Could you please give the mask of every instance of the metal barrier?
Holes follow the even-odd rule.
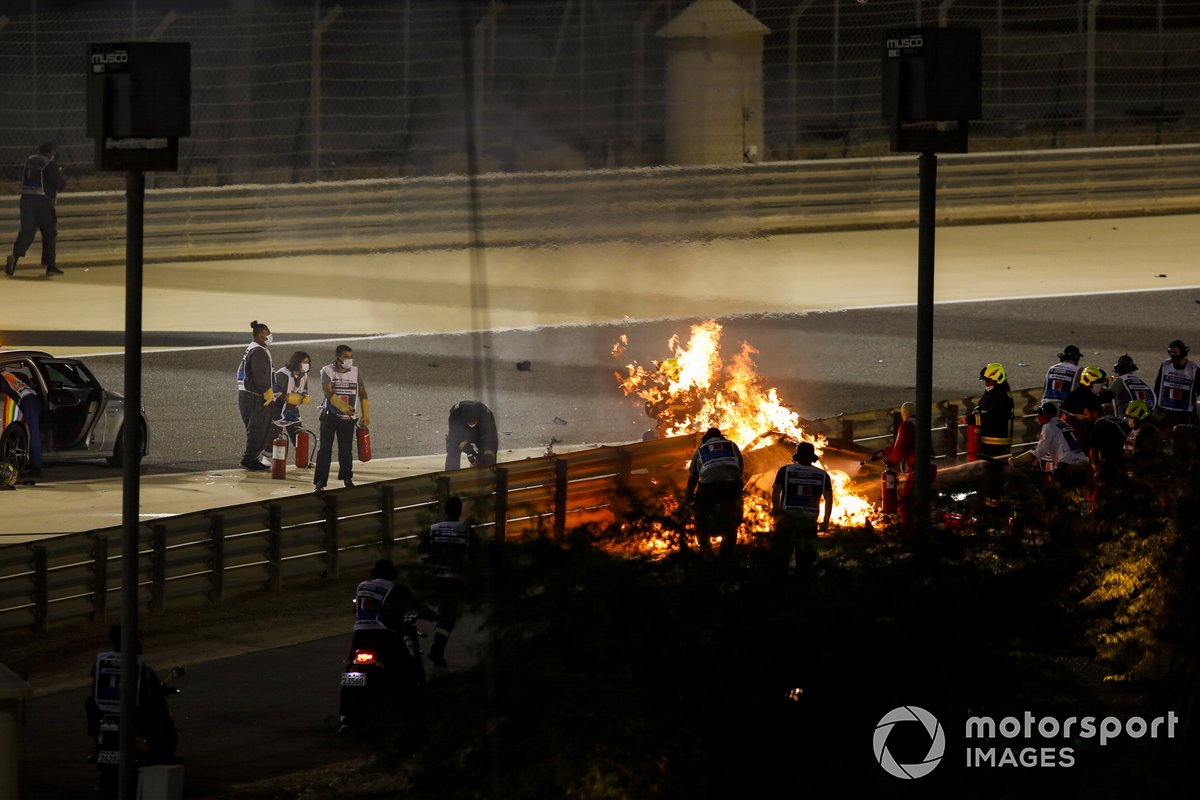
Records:
[[[539,533],[558,536],[583,523],[609,518],[617,489],[635,475],[651,477],[665,471],[677,472],[694,450],[696,437],[686,436],[501,464],[492,469],[469,469],[391,480],[318,495],[311,494],[178,515],[139,525],[139,603],[155,614],[183,604],[219,603],[235,595],[259,590],[281,591],[288,582],[314,578],[337,579],[344,570],[359,570],[381,557],[390,557],[398,544],[411,543],[439,517],[439,507],[452,493],[463,497],[481,535],[501,539]],[[82,618],[101,620],[119,613],[122,529],[118,526],[0,547],[0,630],[28,627],[41,632],[57,621]]]
[[[911,156],[704,167],[481,175],[478,182],[485,236],[490,246],[599,240],[670,240],[916,225],[918,208],[917,161]],[[454,176],[301,184],[249,185],[147,191],[145,234],[146,262],[463,247],[469,244],[468,179]],[[1200,145],[1158,146],[944,155],[938,189],[938,224],[1200,212]],[[66,265],[124,264],[125,202],[122,192],[67,192],[59,198],[61,262]],[[17,203],[0,203],[0,229],[17,229]]]
[[[579,524],[609,520],[619,487],[628,485],[635,475],[645,478],[677,476],[693,452],[698,436],[685,436],[500,464],[494,469],[469,469],[391,480],[318,495],[311,494],[178,515],[139,525],[139,602],[153,614],[184,604],[220,603],[229,597],[254,591],[281,591],[288,582],[314,578],[337,579],[344,570],[357,570],[411,542],[436,519],[443,501],[453,494],[463,497],[480,533],[498,540],[536,534],[560,537]],[[122,529],[118,526],[0,547],[0,630],[29,627],[41,632],[57,621],[84,618],[99,620],[119,613]],[[899,409],[880,409],[803,422],[805,429],[841,446],[873,450],[890,441],[899,419]],[[958,460],[963,437],[954,420],[977,403],[977,396],[933,404],[934,454],[943,459]],[[1040,388],[1015,391],[1014,451],[1037,440],[1037,424],[1032,412],[1042,397]]]

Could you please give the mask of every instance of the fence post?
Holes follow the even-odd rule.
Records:
[[[554,536],[556,541],[562,541],[565,535],[567,490],[568,484],[568,462],[563,459],[556,459],[554,463],[555,469],[554,514]]]
[[[848,443],[853,442],[854,438],[854,423],[852,419],[842,418],[842,438],[843,442]]]
[[[269,503],[267,507],[268,520],[267,543],[268,578],[266,586],[268,591],[282,591],[281,553],[282,549],[282,507],[277,503]]]
[[[165,612],[166,605],[165,598],[166,568],[166,525],[156,524],[152,526],[152,549],[151,570],[152,574],[151,587],[151,611],[160,614]]]
[[[438,507],[434,514],[440,516],[445,507],[445,505],[451,495],[450,488],[450,477],[441,474],[437,478],[437,501]]]
[[[494,541],[502,544],[506,536],[507,518],[508,469],[498,466],[495,470],[495,523],[493,535]]]
[[[223,602],[224,565],[224,516],[219,514],[212,514],[210,518],[209,536],[211,553],[210,584],[209,601],[217,606]]]
[[[108,582],[107,578],[108,554],[107,535],[100,534],[93,537],[93,568],[92,621],[104,622],[106,617],[107,605]]]
[[[617,450],[618,464],[618,485],[622,488],[628,488],[631,479],[633,459],[632,453],[623,448]]]
[[[33,554],[33,574],[34,630],[38,632],[46,632],[48,628],[48,555],[46,547],[35,544],[32,548]]]
[[[957,427],[958,411],[958,404],[947,404],[944,419],[945,428],[943,436],[943,455],[948,458],[950,463],[956,463],[958,451],[958,431]]]
[[[380,486],[381,500],[381,557],[390,559],[395,538],[394,501],[395,487],[391,485]]]
[[[337,496],[333,494],[326,494],[324,499],[325,509],[325,560],[326,566],[325,579],[330,580],[337,580],[339,576],[338,551],[338,525]]]

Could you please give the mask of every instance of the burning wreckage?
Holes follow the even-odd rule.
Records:
[[[857,469],[864,455],[859,451],[838,451],[822,435],[805,431],[800,416],[781,401],[775,388],[763,388],[752,357],[758,351],[746,342],[727,364],[720,352],[722,326],[712,319],[693,326],[686,346],[674,335],[667,343],[671,355],[646,367],[634,361],[625,367],[626,374],[614,373],[625,395],[637,397],[656,426],[645,438],[662,438],[693,434],[715,427],[741,448],[745,463],[744,519],[738,538],[747,541],[757,533],[771,530],[771,489],[777,469],[789,462],[798,442],[812,442],[819,459],[818,465],[829,473],[835,490],[831,525],[845,528],[878,522],[880,514],[853,478],[842,467]],[[671,516],[679,504],[679,485],[665,488],[658,498],[663,516]],[[613,357],[622,357],[629,343],[625,333],[612,348]],[[651,549],[665,549],[670,543],[652,536]],[[680,485],[686,478],[686,463],[677,474]]]

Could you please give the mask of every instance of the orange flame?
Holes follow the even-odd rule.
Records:
[[[827,445],[826,437],[803,430],[800,416],[781,401],[775,388],[763,388],[752,357],[758,351],[745,342],[727,366],[720,354],[721,325],[712,319],[693,326],[686,348],[673,335],[667,344],[673,355],[646,368],[635,362],[626,365],[627,376],[615,373],[624,393],[642,398],[648,414],[657,419],[660,436],[675,436],[716,427],[746,453],[779,442],[811,442],[819,458]],[[851,476],[839,470],[828,470],[835,491],[831,523],[838,526],[861,525],[877,513],[872,503],[850,491]],[[770,526],[770,499],[756,492],[746,492],[744,530],[767,530]],[[625,334],[613,349],[614,357],[623,354],[629,342]]]

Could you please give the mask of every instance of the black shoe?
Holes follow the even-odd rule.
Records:
[[[46,275],[49,276],[62,275],[65,273],[61,270],[54,266],[48,266],[46,269]]]
[[[269,470],[270,468],[257,461],[243,461],[241,464],[242,468],[249,471],[260,471]]]
[[[314,486],[314,492],[319,494],[323,494],[326,488],[326,484],[322,483],[315,483]]]
[[[355,485],[351,479],[345,479],[344,482],[344,486],[347,488],[354,488]]]
[[[9,254],[4,270],[5,275],[10,277],[14,274],[17,258]]]

